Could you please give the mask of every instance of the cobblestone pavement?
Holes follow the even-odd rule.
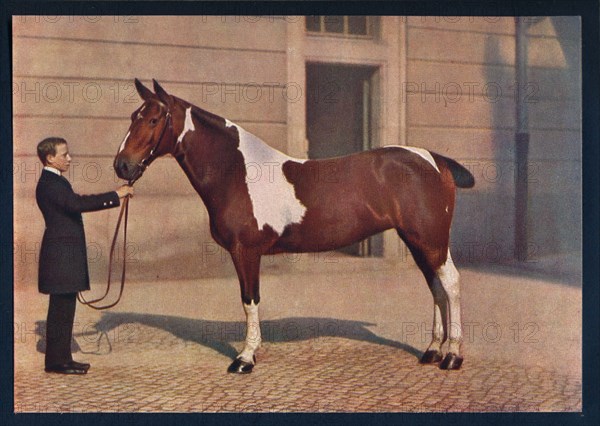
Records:
[[[460,371],[442,371],[435,367],[418,365],[418,358],[429,342],[431,298],[425,285],[399,284],[405,280],[418,280],[418,275],[413,269],[400,272],[385,267],[381,272],[362,270],[310,275],[264,275],[261,309],[263,342],[253,374],[247,375],[228,375],[225,370],[242,345],[244,334],[243,315],[233,277],[192,282],[133,283],[128,286],[121,305],[103,314],[78,306],[75,359],[93,364],[87,376],[62,376],[43,373],[43,331],[47,299],[30,290],[15,293],[15,412],[320,412],[581,411],[581,289],[577,286],[520,277],[467,270],[462,272],[464,323],[470,324],[464,345],[465,361]],[[356,282],[369,279],[369,285],[357,289]]]

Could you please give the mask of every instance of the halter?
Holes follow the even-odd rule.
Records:
[[[155,154],[161,142],[167,127],[172,127],[172,119],[171,113],[168,108],[165,116],[166,118],[165,124],[162,129],[161,133],[158,140],[151,150],[148,156],[141,160],[141,161],[136,165],[141,168],[142,173],[140,173],[138,177],[129,181],[129,185],[133,185],[133,184],[143,173],[149,165],[150,162],[156,157]]]

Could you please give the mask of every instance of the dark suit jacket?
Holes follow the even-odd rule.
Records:
[[[115,191],[96,195],[76,195],[67,179],[44,169],[36,187],[36,201],[44,217],[46,226],[40,250],[38,282],[39,292],[47,294],[55,294],[72,293],[89,289],[89,278],[84,228],[81,213],[116,207],[121,203]]]

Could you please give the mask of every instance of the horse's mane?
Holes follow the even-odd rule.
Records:
[[[223,132],[229,135],[229,130],[226,125],[226,121],[225,118],[205,110],[180,98],[174,96],[175,100],[184,104],[186,108],[191,107],[191,113],[198,121],[206,124],[218,131]]]
[[[182,103],[187,108],[191,107],[191,114],[200,122],[207,125],[218,132],[223,135],[235,144],[237,147],[239,143],[240,131],[248,132],[240,126],[236,124],[233,126],[228,126],[225,118],[205,110],[177,97],[173,97],[178,101]],[[307,161],[291,157],[274,148],[261,139],[253,135],[256,140],[263,144],[265,148],[291,160],[297,162],[302,162]]]

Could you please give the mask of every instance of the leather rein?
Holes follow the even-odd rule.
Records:
[[[115,231],[113,237],[109,256],[108,279],[105,293],[100,297],[89,301],[84,298],[82,292],[78,292],[77,298],[79,302],[95,310],[103,310],[111,308],[118,304],[123,294],[126,274],[127,248],[127,231],[129,203],[130,196],[128,195],[123,200],[119,214]],[[121,223],[124,218],[123,235],[123,262],[119,292],[118,297],[115,302],[98,307],[98,303],[102,302],[108,296],[111,286],[111,278],[114,253]],[[172,126],[171,112],[167,109],[166,120],[158,140],[151,150],[148,156],[141,161],[138,165],[142,172],[134,179],[128,181],[128,185],[132,186],[135,182],[143,173],[151,161],[155,158],[157,149],[162,139],[167,128]]]

